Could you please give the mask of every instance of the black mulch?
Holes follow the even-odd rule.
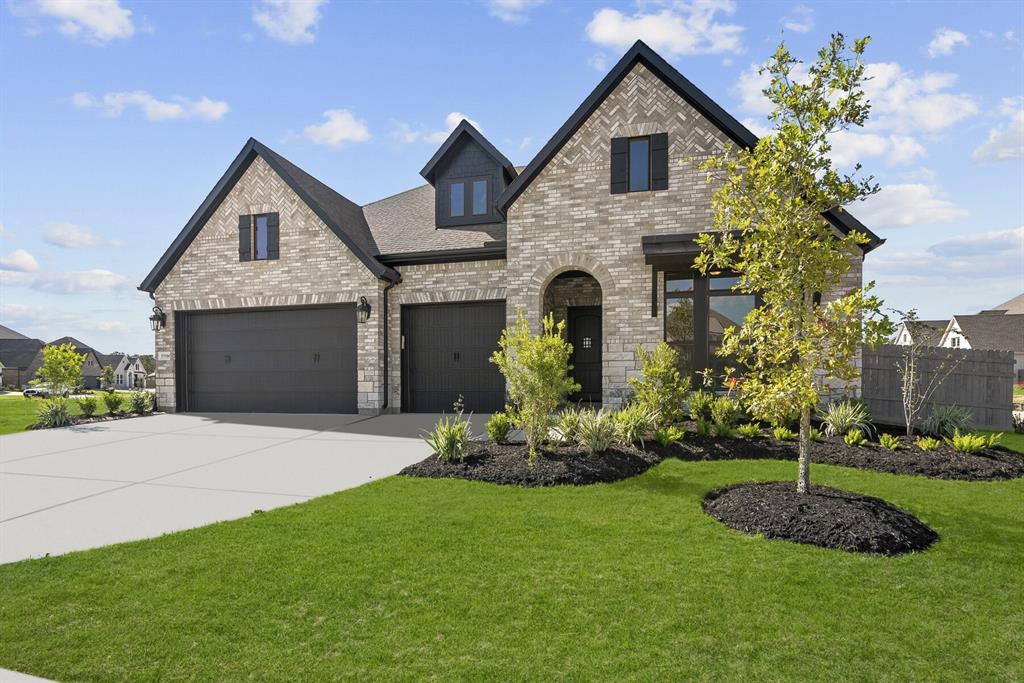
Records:
[[[836,465],[896,474],[915,475],[951,480],[970,480],[975,481],[1011,479],[1024,476],[1024,455],[997,446],[973,455],[958,453],[944,443],[936,451],[924,452],[903,436],[900,448],[895,451],[884,449],[875,442],[860,446],[849,446],[839,438],[825,438],[822,442],[811,442],[811,463]],[[646,447],[664,457],[675,457],[685,460],[776,459],[797,460],[797,441],[778,441],[772,437],[738,438],[730,439],[698,436],[690,429],[682,441],[667,448],[649,442]]]
[[[453,478],[530,487],[564,485],[581,485],[622,480],[641,474],[662,460],[657,454],[634,449],[613,448],[604,453],[591,455],[576,447],[555,447],[539,451],[531,468],[527,462],[527,447],[523,444],[500,445],[489,442],[473,444],[467,458],[461,462],[442,462],[435,455],[401,470],[402,475],[437,478]]]
[[[733,529],[750,534],[854,552],[878,554],[892,556],[926,549],[938,539],[938,534],[908,513],[881,499],[821,486],[811,486],[809,493],[797,494],[795,482],[739,483],[714,490],[705,497],[703,504],[704,511]]]

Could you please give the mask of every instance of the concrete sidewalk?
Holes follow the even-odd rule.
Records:
[[[162,414],[59,429],[29,432],[0,437],[0,564],[148,537],[248,515],[253,512],[296,503],[387,476],[430,455],[419,434],[437,421],[435,415],[388,415],[376,417],[337,415]],[[483,415],[473,420],[482,426]]]

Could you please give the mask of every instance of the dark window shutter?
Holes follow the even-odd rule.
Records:
[[[279,213],[272,213],[268,215],[267,232],[267,259],[279,259]]]
[[[239,261],[252,261],[251,231],[251,215],[240,215],[238,227],[239,247]]]
[[[611,138],[611,161],[610,192],[613,194],[626,193],[628,190],[628,138]]]
[[[650,136],[651,172],[651,190],[664,190],[668,189],[668,137],[667,133],[658,133]]]

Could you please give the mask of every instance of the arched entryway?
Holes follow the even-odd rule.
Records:
[[[581,386],[581,390],[569,398],[574,402],[601,403],[602,399],[603,336],[602,331],[602,291],[600,283],[590,274],[580,269],[569,269],[552,276],[543,292],[542,315],[553,314],[556,321],[566,321],[566,337],[573,347],[573,351],[570,362],[573,367],[571,374]]]

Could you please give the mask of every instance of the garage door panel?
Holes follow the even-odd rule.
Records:
[[[186,409],[194,411],[225,412],[357,412],[356,375],[357,358],[356,329],[354,305],[328,308],[222,312],[189,315],[183,340],[187,356]]]
[[[489,361],[505,323],[505,303],[500,301],[416,306],[404,306],[402,313],[402,333],[405,339],[403,360],[404,398],[403,410],[410,412],[450,412],[454,402],[461,393],[467,411],[490,412],[501,410],[504,405],[505,382],[496,366]]]

